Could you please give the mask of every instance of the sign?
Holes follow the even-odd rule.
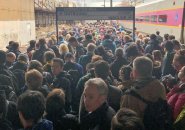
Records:
[[[100,7],[57,7],[56,10],[57,16],[57,20],[60,21],[77,20],[134,20],[135,8],[135,7]]]

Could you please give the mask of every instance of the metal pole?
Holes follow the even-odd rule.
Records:
[[[135,27],[135,8],[134,6],[133,17],[133,40],[135,43],[136,38],[135,40],[135,30],[136,32]]]
[[[104,1],[104,8],[105,6],[105,0]]]
[[[57,42],[58,45],[58,36],[59,38],[58,33],[58,11],[56,7],[56,30]]]
[[[110,0],[110,7],[113,7],[113,2],[114,1]]]
[[[85,0],[84,1],[84,8],[85,6]]]

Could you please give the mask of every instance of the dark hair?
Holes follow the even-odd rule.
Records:
[[[53,58],[53,62],[57,62],[62,68],[64,65],[64,61],[62,59],[58,58]]]
[[[19,47],[19,43],[17,42],[13,42],[11,45],[11,49],[13,50],[17,50]]]
[[[166,40],[168,40],[169,34],[164,34],[165,41]]]
[[[36,43],[36,41],[34,40],[30,40],[29,45],[30,43],[30,47],[35,47]]]
[[[107,33],[104,37],[104,39],[110,39],[112,37],[108,34]]]
[[[4,64],[6,61],[6,52],[5,52],[2,50],[0,50],[0,65]]]
[[[125,52],[127,57],[136,57],[140,55],[140,53],[139,52],[136,44],[133,44],[131,45],[127,48]]]
[[[125,75],[122,77],[124,80],[130,80],[131,79],[130,75],[132,71],[132,68],[129,66],[123,65],[120,69],[121,74]]]
[[[141,118],[138,117],[137,113],[130,109],[124,108],[122,108],[122,110],[121,108],[113,118],[111,124],[111,130],[144,130],[144,126],[142,121]]]
[[[106,61],[102,60],[98,60],[100,61],[96,61],[94,64],[95,68],[94,66],[95,70],[95,72],[96,76],[105,80],[105,78],[106,80],[109,74],[109,70],[110,71],[109,65]]]
[[[121,48],[117,48],[115,52],[115,55],[120,58],[121,57],[123,57],[123,49]]]
[[[26,64],[29,60],[29,59],[27,55],[23,53],[21,53],[20,55],[19,53],[17,60],[20,61],[24,61]]]
[[[92,35],[90,34],[88,34],[84,37],[88,40],[92,40]]]
[[[77,42],[77,39],[74,37],[70,37],[68,41],[69,43],[76,42]]]
[[[156,39],[156,35],[155,34],[151,34],[150,37],[150,39]]]
[[[159,35],[161,33],[158,31],[156,31],[156,34]]]
[[[179,62],[180,64],[180,65],[184,66],[185,64],[185,49],[181,49],[183,50],[179,50],[174,56],[174,60]]]
[[[17,109],[19,113],[20,111],[25,119],[26,120],[30,120],[32,119],[35,124],[42,116],[44,112],[45,108],[45,101],[44,97],[40,92],[36,91],[28,91],[24,93],[19,96],[17,103]]]
[[[171,40],[175,39],[175,36],[173,35],[169,35],[168,39],[169,37],[169,40]]]

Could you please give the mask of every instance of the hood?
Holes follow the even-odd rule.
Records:
[[[52,122],[45,119],[43,119],[33,127],[32,130],[53,130],[53,123]]]

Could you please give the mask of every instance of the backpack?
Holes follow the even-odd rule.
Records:
[[[168,104],[166,100],[160,99],[159,99],[155,102],[148,101],[145,99],[140,95],[136,92],[135,93],[134,89],[130,89],[124,94],[128,94],[133,96],[137,98],[146,104],[147,104],[146,109],[145,107],[144,113],[143,122],[146,130],[173,130],[173,121],[172,110]]]

